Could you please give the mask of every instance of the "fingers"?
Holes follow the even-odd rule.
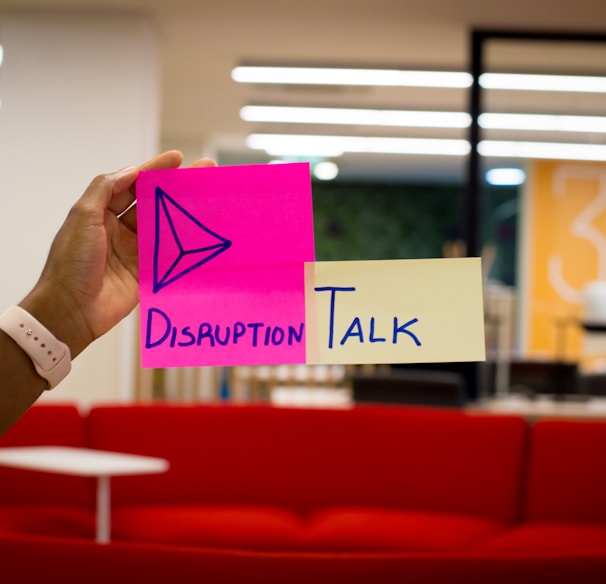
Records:
[[[177,168],[183,163],[183,154],[177,150],[169,150],[158,155],[139,166],[139,170],[145,170],[167,168]]]
[[[121,223],[131,231],[136,233],[137,229],[137,224],[136,209],[134,205],[136,198],[134,178],[129,187],[123,192],[116,190],[119,194],[115,196],[116,200],[120,199],[120,203],[125,206],[118,207],[118,213]],[[183,158],[181,153],[177,151],[169,151],[160,155],[140,166],[137,170],[145,170],[163,168],[177,168],[181,163]],[[188,167],[195,168],[215,167],[217,164],[214,160],[205,157],[196,160]],[[122,177],[119,182],[122,184]]]
[[[183,160],[183,156],[181,152],[177,150],[169,150],[158,155],[142,164],[137,167],[130,167],[114,173],[115,181],[112,188],[112,198],[108,206],[109,209],[116,214],[122,213],[132,205],[136,198],[135,181],[138,171],[145,170],[167,168],[178,168]],[[131,169],[136,170],[133,177],[130,172]]]
[[[212,167],[216,167],[217,165],[216,161],[212,159],[208,158],[201,158],[193,162],[190,166],[191,168]]]
[[[142,164],[138,166],[138,171],[145,170],[172,168],[177,168],[183,163],[183,154],[177,150],[170,150],[162,153]],[[129,189],[134,199],[136,195],[135,187],[136,187],[134,182],[130,185]]]
[[[109,209],[116,214],[122,212],[132,204],[134,200],[134,194],[130,192],[131,186],[134,184],[140,168],[131,166],[110,175],[110,180],[113,180],[111,190],[111,198],[108,205]]]

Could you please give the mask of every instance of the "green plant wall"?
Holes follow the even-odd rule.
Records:
[[[316,256],[318,261],[369,259],[409,259],[443,257],[443,246],[445,242],[464,238],[464,187],[457,184],[453,185],[323,182],[313,182],[313,194]],[[485,187],[482,193],[479,234],[482,245],[489,243],[495,246],[497,252],[489,276],[509,285],[515,285],[517,249],[516,244],[518,190],[514,187]]]
[[[327,183],[313,182],[313,197],[316,247],[317,260],[384,259],[442,257],[444,242],[461,236],[461,189],[455,186],[419,186],[388,184],[369,184]]]

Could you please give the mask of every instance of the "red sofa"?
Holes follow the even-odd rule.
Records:
[[[530,426],[523,418],[406,407],[366,406],[345,410],[302,410],[256,406],[100,405],[83,416],[72,406],[35,406],[0,441],[0,447],[27,444],[62,444],[167,457],[171,466],[168,474],[112,478],[112,544],[94,544],[93,481],[0,468],[0,557],[4,565],[28,569],[34,582],[39,566],[26,564],[30,553],[43,560],[46,581],[58,581],[76,570],[94,569],[94,578],[132,571],[148,581],[163,581],[179,567],[184,577],[204,574],[209,582],[336,582],[432,582],[527,582],[549,578],[549,582],[602,582],[606,577],[606,472],[600,455],[606,444],[606,422],[542,421]]]

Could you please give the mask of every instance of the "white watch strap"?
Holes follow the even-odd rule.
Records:
[[[57,339],[38,321],[30,314],[19,306],[13,306],[0,316],[0,328],[14,340],[31,359],[38,374],[48,382],[47,389],[51,389],[64,379],[71,370],[71,354],[68,346]]]

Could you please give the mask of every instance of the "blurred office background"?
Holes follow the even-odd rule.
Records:
[[[312,165],[317,260],[483,256],[488,363],[439,367],[439,372],[458,375],[455,404],[508,395],[560,397],[605,393],[602,337],[606,308],[600,284],[606,277],[606,7],[597,0],[554,5],[544,0],[515,0],[505,3],[449,2],[445,0],[311,1],[303,3],[226,1],[211,4],[189,0],[24,0],[0,2],[0,258],[2,265],[1,305],[15,303],[34,284],[53,236],[69,208],[95,174],[142,161],[162,149],[180,148],[189,162],[205,154],[224,165],[308,160]],[[141,370],[138,364],[136,313],[76,361],[73,375],[49,398],[83,403],[138,399],[234,400],[309,399],[311,389],[328,387],[342,393],[314,394],[316,402],[349,403],[354,379],[405,376],[409,368],[293,368]],[[474,62],[472,31],[509,31],[505,36],[488,34],[482,37],[479,100],[472,101]],[[478,142],[477,166],[470,166],[474,128]],[[395,394],[385,385],[385,400]]]

